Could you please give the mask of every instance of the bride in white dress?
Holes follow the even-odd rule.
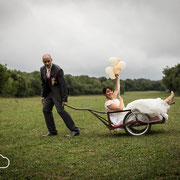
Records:
[[[175,92],[171,91],[171,95],[164,100],[160,99],[162,98],[152,99],[140,99],[133,101],[126,106],[126,108],[125,108],[123,100],[121,96],[120,95],[118,99],[117,97],[118,93],[118,86],[119,80],[118,75],[114,75],[116,76],[116,83],[114,92],[113,89],[111,87],[107,86],[103,88],[103,93],[105,96],[106,97],[105,108],[107,112],[111,112],[116,111],[128,109],[136,109],[140,111],[142,113],[147,114],[151,117],[153,118],[153,117],[161,115],[163,117],[167,120],[168,119],[168,115],[167,112],[170,107],[171,104],[173,104],[174,93]],[[110,116],[111,121],[114,125],[118,125],[123,124],[123,120],[125,115],[126,115],[126,112],[122,112],[120,113],[111,113]]]

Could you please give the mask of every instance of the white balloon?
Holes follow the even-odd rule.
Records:
[[[122,61],[121,60],[118,64],[121,66],[122,70],[126,68],[126,62]]]
[[[113,67],[113,70],[114,74],[119,74],[120,73],[122,69],[120,65],[118,63],[117,65]]]
[[[106,74],[112,79],[115,79],[116,78],[113,71],[113,67],[107,67],[105,70]]]
[[[109,58],[109,63],[111,66],[115,66],[117,63],[117,58],[116,57],[113,57]]]
[[[120,61],[120,58],[118,57],[116,57],[117,61],[117,62],[116,66]]]

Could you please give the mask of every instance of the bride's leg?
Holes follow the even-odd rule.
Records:
[[[173,103],[174,93],[175,92],[171,91],[171,95],[164,100],[164,102],[165,102],[170,105]]]

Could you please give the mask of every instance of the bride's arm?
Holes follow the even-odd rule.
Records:
[[[108,106],[107,107],[112,110],[116,111],[121,110],[123,110],[124,106],[123,100],[121,96],[119,97],[120,105],[121,106],[115,105],[117,104],[112,104]]]
[[[115,75],[116,79],[115,88],[113,95],[113,98],[116,98],[118,94],[119,88],[119,75],[117,74]]]

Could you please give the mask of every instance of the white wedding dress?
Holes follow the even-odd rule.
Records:
[[[118,125],[123,124],[123,120],[124,118],[127,113],[128,112],[121,112],[119,113],[110,113],[110,118],[111,122],[115,125]],[[116,104],[116,105],[120,106],[120,102],[119,99],[112,99],[114,100],[109,100],[105,102],[105,108],[107,112],[113,112],[114,110],[109,109],[108,106],[112,104]]]
[[[167,121],[168,117],[167,111],[170,107],[170,105],[169,105],[162,100],[163,99],[158,98],[156,99],[140,99],[133,101],[126,106],[127,107],[122,110],[128,109],[132,109],[130,110],[136,109],[140,111],[141,113],[148,114],[150,117],[161,116],[165,118]],[[118,125],[123,124],[123,121],[124,117],[127,113],[128,112],[125,112],[121,113],[114,113],[110,114],[110,118],[111,120],[114,125]],[[115,99],[113,100],[109,100],[105,102],[105,108],[107,112],[113,112],[114,110],[109,109],[108,106],[112,104],[120,105],[120,103],[119,99]]]

